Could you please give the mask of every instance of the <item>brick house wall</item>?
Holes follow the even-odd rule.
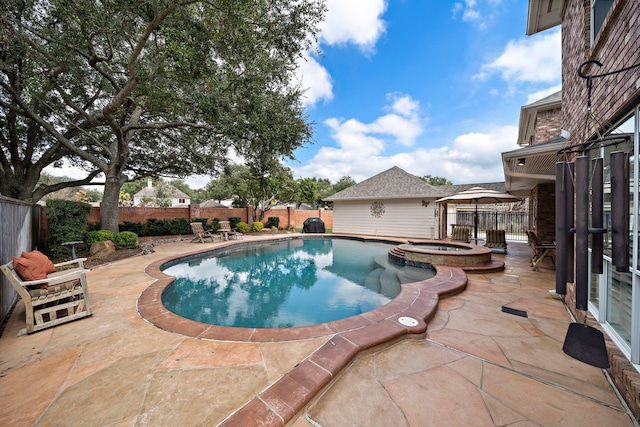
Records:
[[[546,242],[550,242],[555,241],[555,183],[538,184],[533,190],[529,202],[529,224],[533,224],[533,229],[541,241]],[[535,207],[531,205],[535,203]]]
[[[534,137],[535,141],[534,145],[540,143],[548,141],[559,136],[561,131],[561,108],[551,109],[552,110],[541,111],[536,114],[536,120],[534,130]]]
[[[592,110],[596,120],[587,116],[586,112],[588,93],[586,80],[578,76],[577,71],[581,64],[589,60],[599,60],[604,66],[592,65],[584,68],[583,72],[588,75],[597,75],[624,68],[637,63],[640,49],[640,8],[636,0],[615,0],[592,47],[590,41],[590,0],[565,0],[562,15],[562,50],[563,54],[562,73],[563,101],[561,127],[570,131],[572,144],[578,144],[592,138],[599,125],[598,120],[612,126],[640,102],[640,68],[635,68],[621,73],[594,79],[592,89]],[[607,371],[636,418],[640,420],[640,374],[619,349],[605,334],[611,367]],[[568,283],[565,301],[578,322],[584,321],[586,313],[575,309],[576,292],[575,283]],[[599,328],[599,324],[588,315],[587,324]]]
[[[576,73],[581,63],[590,60],[599,60],[604,66],[593,65],[584,68],[583,72],[588,75],[596,75],[630,66],[637,62],[640,49],[640,9],[636,1],[618,0],[614,2],[592,47],[590,45],[590,0],[585,0],[565,1],[565,7],[562,19],[562,49],[563,55],[562,78],[563,96],[562,119],[562,128],[570,131],[572,144],[583,142],[595,132],[597,125],[594,120],[584,120],[588,98],[586,80],[579,77]],[[592,96],[592,110],[596,116],[610,121],[621,118],[619,114],[637,104],[640,96],[640,68],[635,68],[625,72],[604,77],[593,79]]]

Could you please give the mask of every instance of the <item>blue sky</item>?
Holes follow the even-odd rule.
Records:
[[[456,184],[491,182],[504,180],[500,153],[516,149],[518,121],[521,107],[560,90],[561,70],[560,29],[555,28],[530,37],[525,35],[528,0],[327,0],[328,11],[319,40],[320,57],[310,52],[300,64],[297,79],[306,89],[305,108],[310,120],[314,122],[313,143],[295,152],[296,160],[286,162],[296,178],[309,177],[326,178],[334,182],[346,175],[359,182],[394,166],[419,176],[428,175],[444,177]],[[196,176],[184,180],[193,188],[201,188],[209,182],[210,176]],[[72,168],[46,170],[55,175],[74,176]]]
[[[328,12],[320,40],[321,57],[310,54],[301,64],[299,77],[307,91],[306,110],[314,125],[313,144],[296,151],[297,160],[287,162],[296,177],[328,178],[333,182],[348,174],[358,182],[397,165],[412,174],[442,176],[457,184],[504,180],[500,153],[515,149],[520,107],[560,90],[561,70],[560,34],[559,27],[530,37],[525,35],[528,2],[524,0],[469,0],[465,1],[423,0],[327,0]]]

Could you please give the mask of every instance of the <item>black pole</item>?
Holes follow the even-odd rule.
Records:
[[[576,309],[586,311],[588,302],[588,286],[589,282],[588,265],[588,249],[589,229],[588,225],[589,213],[589,173],[590,159],[586,156],[579,156],[575,162],[575,193],[576,197],[575,228],[575,270],[576,278],[575,282],[576,288]]]
[[[565,171],[565,183],[566,189],[565,193],[566,217],[567,244],[566,248],[567,264],[567,274],[566,279],[567,283],[574,281],[574,234],[572,231],[574,227],[574,176],[574,172],[575,166],[573,162],[568,162]]]
[[[604,225],[604,211],[603,188],[603,158],[597,158],[592,160],[592,167],[593,171],[592,182],[592,226],[595,231],[591,236],[591,272],[595,274],[603,274],[603,233],[597,230],[602,230]]]
[[[476,244],[477,244],[478,236],[477,237],[478,231],[478,204],[476,199],[475,206],[475,212],[474,231],[474,239]]]
[[[565,179],[565,170],[568,166],[567,162],[557,162],[556,167],[555,196],[555,209],[556,213],[555,230],[556,254],[556,293],[560,295],[566,295],[567,269],[567,228],[565,194],[566,190]]]
[[[628,271],[629,265],[629,181],[627,159],[627,153],[619,151],[611,153],[610,157],[611,179],[611,188],[612,250],[612,264],[616,267],[616,271],[623,272]]]

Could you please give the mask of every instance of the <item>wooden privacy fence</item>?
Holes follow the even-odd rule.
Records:
[[[505,230],[507,240],[527,241],[527,232],[529,229],[529,221],[528,212],[520,211],[515,212],[499,211],[489,212],[491,211],[478,211],[478,238],[486,238],[485,230],[492,229],[500,229]],[[459,211],[448,213],[447,222],[449,226],[448,234],[451,234],[451,224],[462,225],[469,225],[473,231],[475,211]]]
[[[24,251],[30,251],[35,248],[39,231],[40,206],[9,198],[0,196],[0,232],[0,264],[5,264],[11,261],[13,256],[18,256]],[[0,324],[4,324],[18,298],[17,293],[4,275],[0,273]]]

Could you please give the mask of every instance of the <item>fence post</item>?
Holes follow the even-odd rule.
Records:
[[[294,218],[295,212],[295,208],[291,206],[287,206],[287,229],[291,229],[295,228],[295,222]]]
[[[192,222],[193,219],[200,218],[201,214],[200,204],[190,204],[189,207],[189,215],[188,222]]]

